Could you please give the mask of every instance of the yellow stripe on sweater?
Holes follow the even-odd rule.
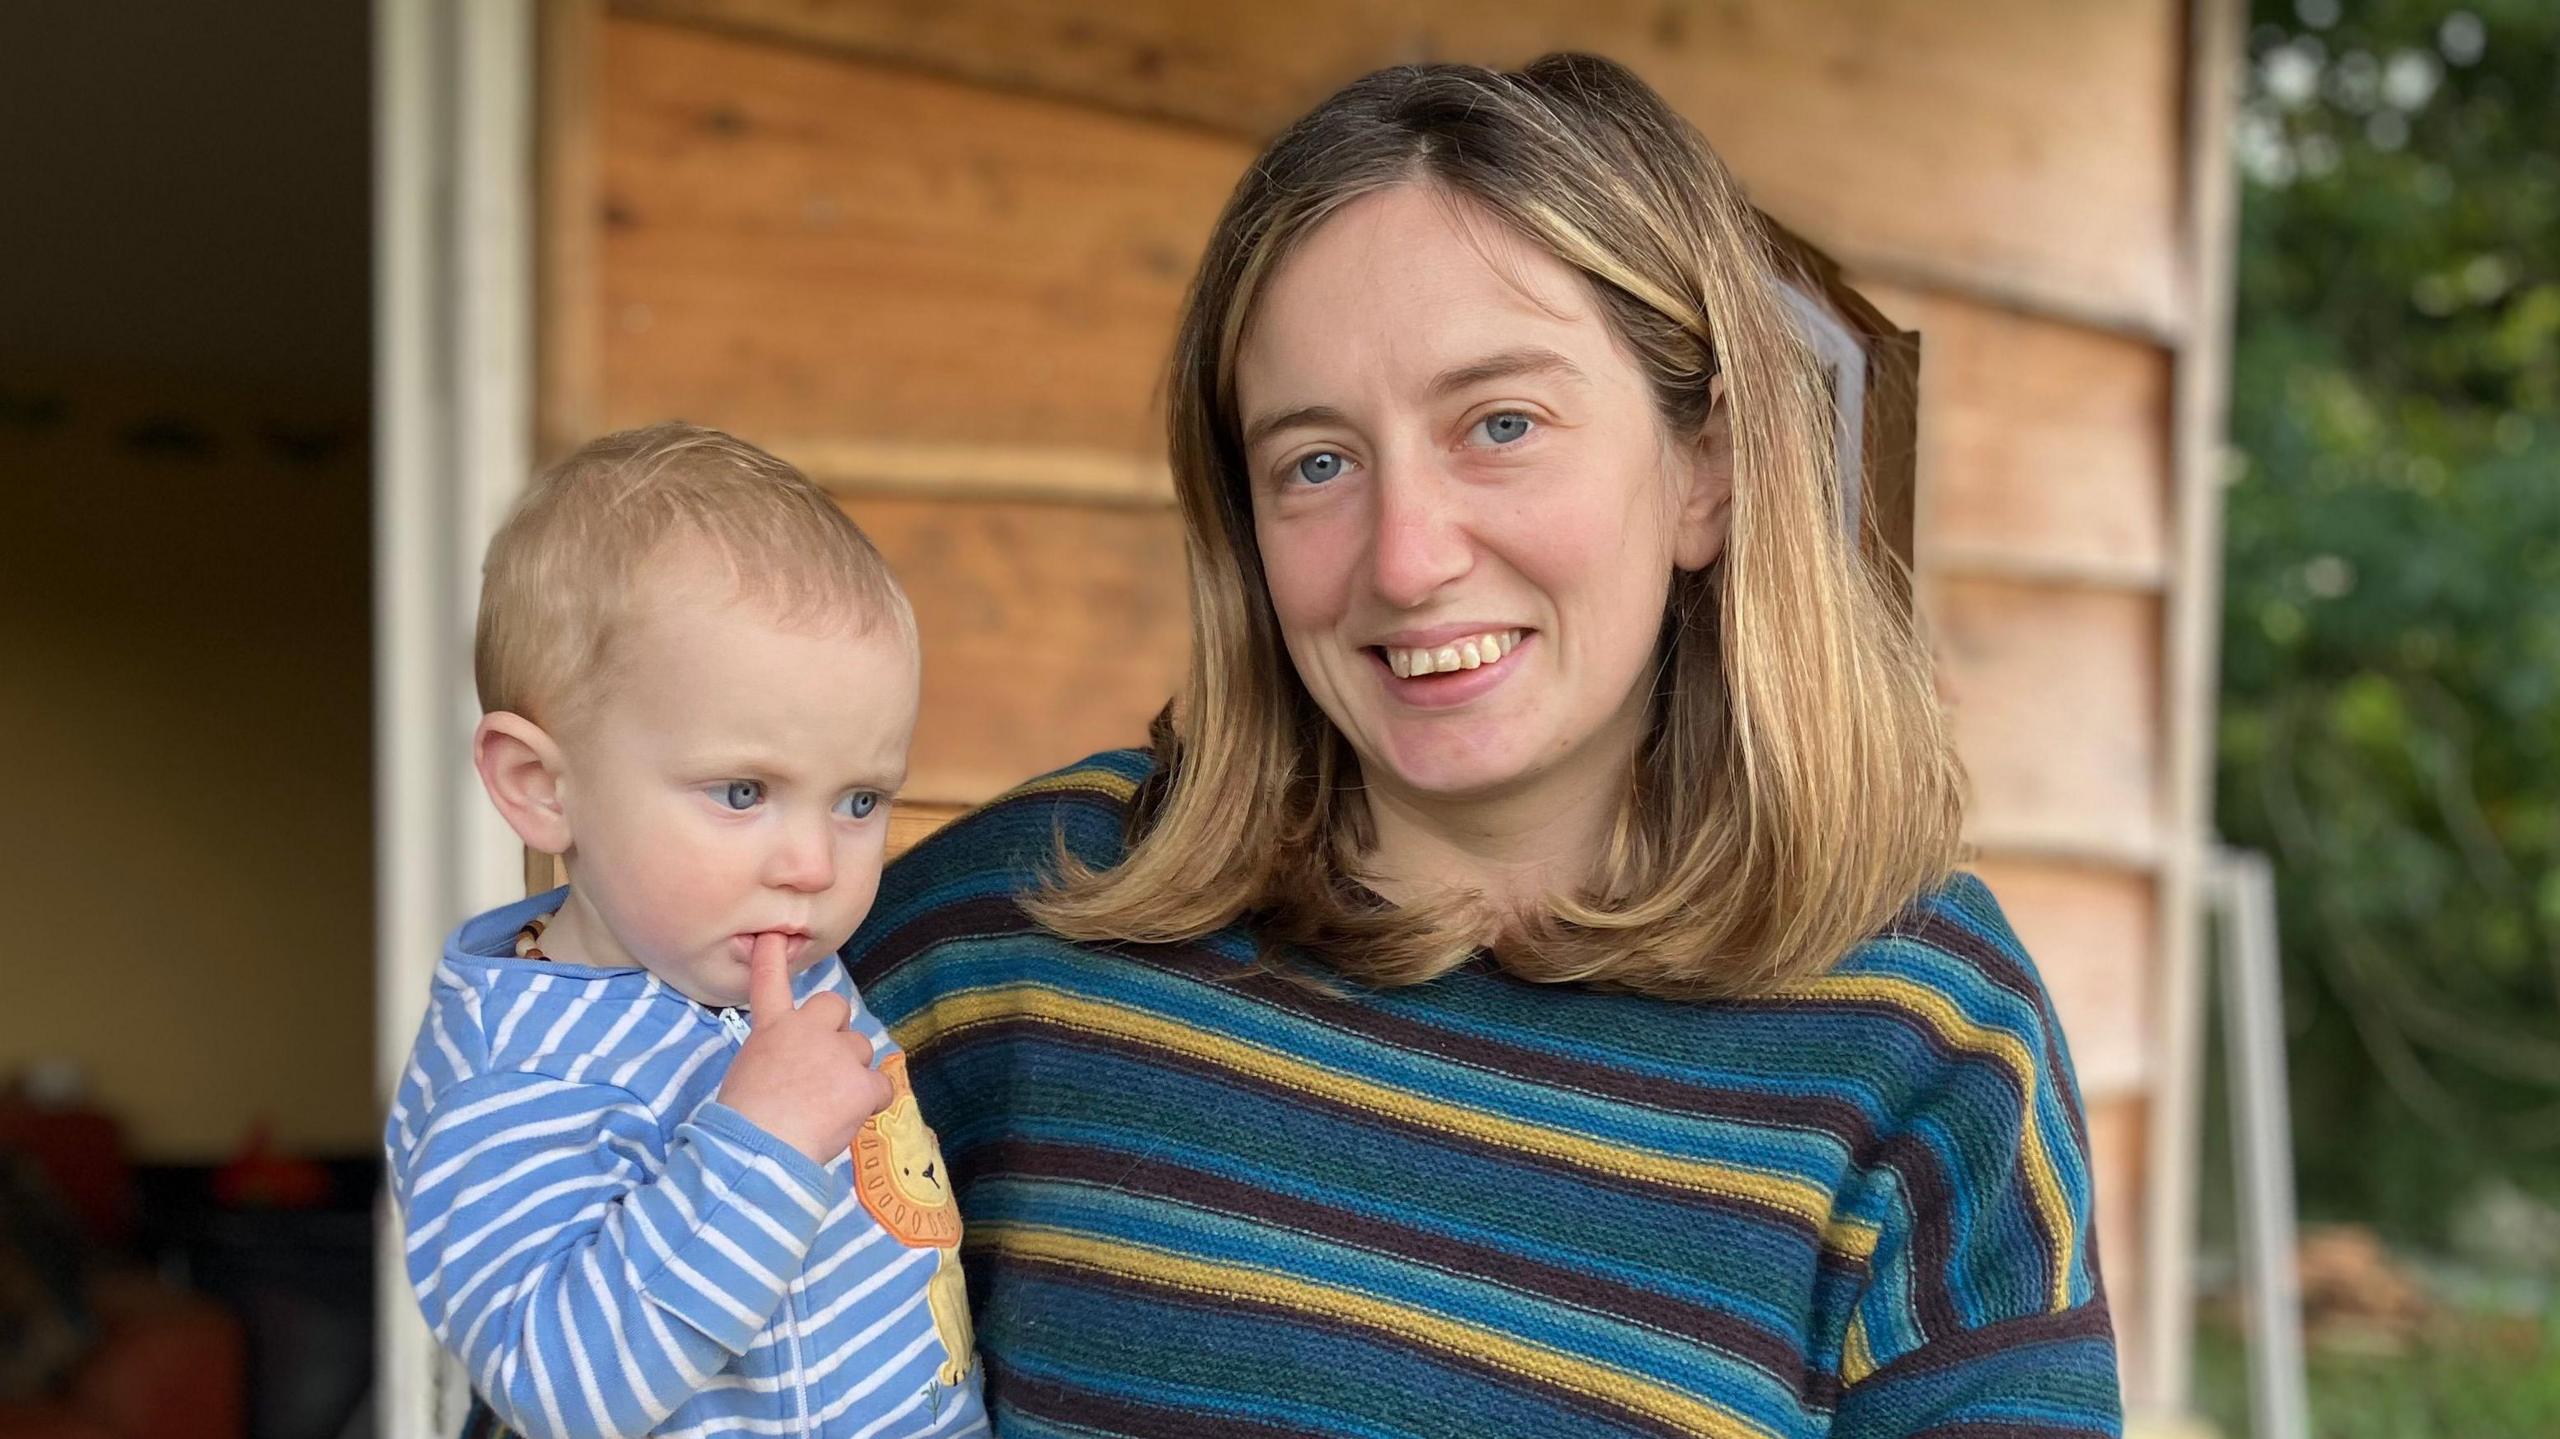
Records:
[[[1135,794],[1137,782],[1109,769],[1093,767],[1077,769],[1036,779],[1015,787],[999,797],[999,801],[1013,797],[1079,791],[1099,792],[1121,803],[1128,803]]]
[[[2072,1302],[2070,1257],[2078,1248],[2077,1230],[2036,1114],[2043,1076],[2034,1054],[2013,1034],[1976,1023],[1941,992],[1907,979],[1875,975],[1832,975],[1783,990],[1784,996],[1820,1000],[1852,999],[1890,1004],[1923,1019],[1942,1039],[1961,1050],[1990,1056],[2008,1068],[2017,1079],[2023,1100],[2021,1159],[2032,1198],[2050,1236],[2048,1296],[2054,1312],[2069,1308]]]
[[[1770,1439],[1775,1433],[1694,1395],[1670,1388],[1648,1377],[1524,1341],[1506,1333],[1357,1290],[1329,1286],[1251,1266],[1196,1258],[1138,1245],[1042,1227],[983,1221],[971,1226],[972,1246],[983,1244],[1011,1256],[1069,1266],[1105,1275],[1128,1277],[1210,1299],[1245,1299],[1296,1312],[1348,1323],[1474,1361],[1584,1397],[1634,1410],[1689,1432],[1718,1439]]]
[[[1856,1385],[1871,1375],[1877,1368],[1868,1339],[1863,1308],[1852,1311],[1844,1337],[1839,1376],[1845,1385]]]
[[[1863,1261],[1871,1258],[1880,1239],[1880,1227],[1873,1222],[1848,1216],[1837,1216],[1825,1230],[1822,1242],[1825,1249]]]
[[[1273,1052],[1144,1011],[1070,995],[1045,985],[1020,983],[969,990],[936,1000],[920,1018],[935,1033],[955,1033],[980,1024],[1022,1017],[1190,1057],[1294,1091],[1340,1102],[1397,1121],[1545,1158],[1561,1159],[1594,1171],[1744,1201],[1797,1218],[1822,1231],[1831,1219],[1832,1196],[1826,1188],[1804,1181],[1612,1143],[1569,1129],[1519,1120],[1350,1076],[1297,1056]]]

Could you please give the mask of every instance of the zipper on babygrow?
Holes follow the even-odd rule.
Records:
[[[801,1304],[805,1296],[805,1276],[796,1276],[786,1290],[784,1308],[787,1319],[787,1333],[794,1386],[794,1401],[802,1434],[807,1433],[810,1411],[810,1397],[802,1338]]]
[[[805,1377],[800,1304],[805,1292],[805,1278],[795,1277],[785,1291],[783,1336],[788,1342],[788,1364],[793,1380],[793,1401],[798,1432],[806,1433],[809,1419],[809,1395]],[[721,1007],[716,1013],[717,1022],[732,1041],[742,1045],[751,1033],[751,1021],[735,1007]]]

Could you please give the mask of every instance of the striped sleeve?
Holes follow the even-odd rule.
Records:
[[[750,1344],[775,1312],[825,1218],[850,1181],[816,1164],[724,1105],[707,1103],[667,1141],[647,1108],[622,1089],[518,1073],[475,1075],[433,1098],[409,1148],[393,1150],[393,1180],[404,1218],[407,1269],[428,1324],[510,1426],[533,1439],[637,1434],[651,1430]]]
[[[1843,1345],[1841,1395],[1832,1432],[1841,1439],[1998,1435],[2005,1439],[2083,1439],[2121,1434],[2122,1416],[2111,1322],[2095,1255],[2088,1145],[2080,1097],[2049,997],[1987,890],[1967,877],[1938,897],[1910,940],[1841,984],[1900,989],[1931,1034],[1937,1058],[1868,1171],[1862,1198],[1880,1234]]]

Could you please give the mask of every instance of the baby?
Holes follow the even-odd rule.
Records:
[[[533,1438],[654,1434],[954,1435],[985,1432],[947,1174],[905,1084],[904,1061],[833,958],[872,904],[918,705],[918,646],[908,604],[873,546],[826,496],[785,463],[718,431],[664,424],[599,439],[540,476],[489,548],[478,624],[476,766],[489,797],[527,847],[564,858],[568,886],[470,919],[448,941],[386,1131],[393,1188],[405,1222],[407,1269],[428,1324],[508,1425]]]

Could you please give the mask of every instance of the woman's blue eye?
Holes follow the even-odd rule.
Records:
[[[737,812],[754,808],[764,797],[764,786],[758,781],[732,780],[715,787],[712,792],[722,806]]]
[[[1533,422],[1527,415],[1516,412],[1503,412],[1485,417],[1476,427],[1488,440],[1497,445],[1506,445],[1523,437],[1531,430]]]
[[[875,812],[881,801],[881,797],[877,792],[857,791],[843,797],[837,803],[836,809],[839,814],[856,820],[866,818]]]
[[[1311,484],[1323,484],[1339,476],[1345,466],[1344,458],[1335,452],[1324,451],[1311,454],[1301,459],[1295,467],[1297,477]]]

